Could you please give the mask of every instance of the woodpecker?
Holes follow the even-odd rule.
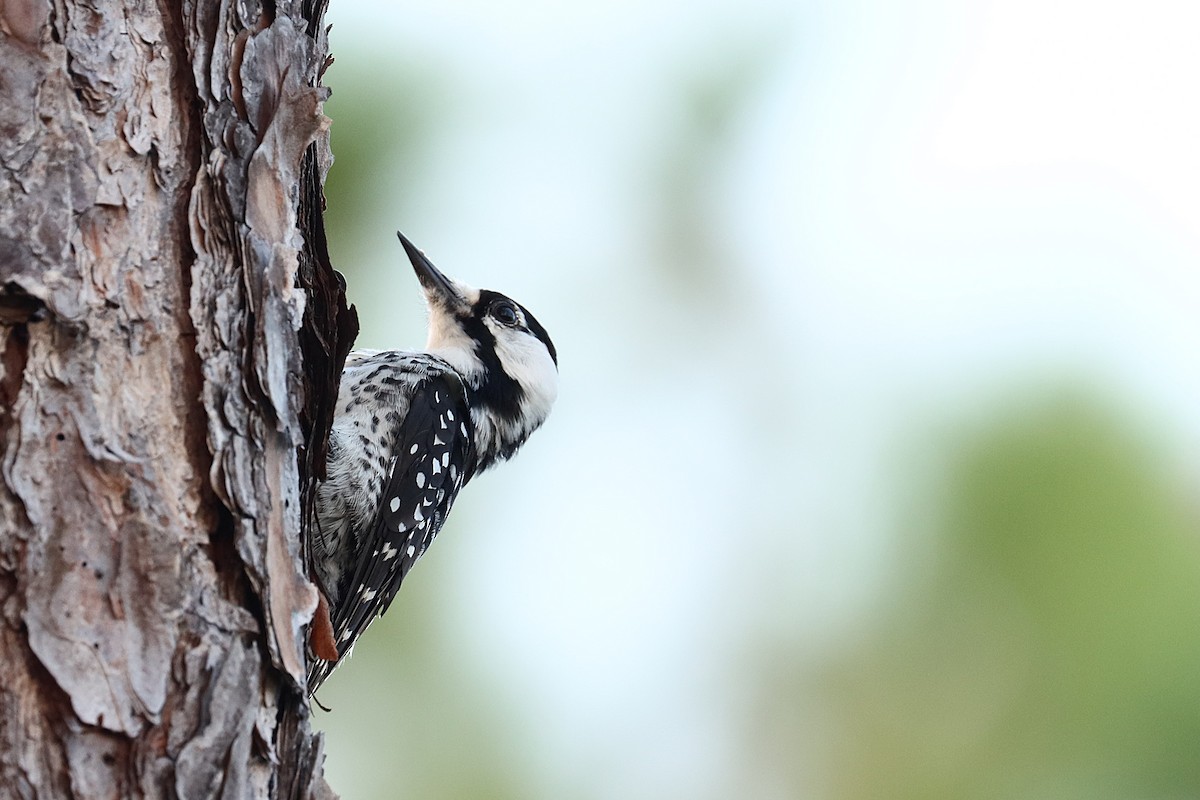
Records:
[[[309,640],[315,657],[309,668],[309,693],[313,693],[344,658],[368,625],[388,608],[408,572],[438,534],[461,488],[479,473],[512,456],[545,420],[557,395],[557,352],[546,330],[524,306],[493,290],[478,290],[444,276],[405,236],[397,233],[423,289],[428,310],[428,339],[425,351],[361,350],[350,353],[341,380],[329,445],[327,479],[317,487],[316,528],[309,542],[313,571],[323,595]]]

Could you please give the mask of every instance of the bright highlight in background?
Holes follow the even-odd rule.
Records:
[[[1200,731],[1198,452],[1200,429],[1197,310],[1200,306],[1200,115],[1193,110],[1200,8],[1162,1],[1132,8],[1082,3],[620,3],[588,8],[539,3],[335,4],[332,9],[330,244],[363,320],[362,347],[419,346],[423,340],[420,295],[391,232],[400,227],[448,274],[519,297],[549,329],[561,354],[562,390],[554,415],[513,463],[474,482],[394,605],[322,691],[331,785],[346,797],[594,798],[1181,797],[1200,795],[1194,744]]]

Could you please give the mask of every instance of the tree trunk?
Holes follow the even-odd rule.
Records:
[[[304,567],[302,528],[309,518],[342,361],[357,328],[325,253],[320,192],[329,158],[319,82],[326,63],[324,0],[0,0],[0,676],[0,798],[214,797],[332,797],[321,775],[321,741],[310,730],[305,696],[304,631],[317,602]]]

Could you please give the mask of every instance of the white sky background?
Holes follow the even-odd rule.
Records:
[[[391,232],[399,226],[450,275],[514,295],[546,324],[559,347],[563,385],[556,414],[516,461],[465,491],[450,526],[426,561],[440,558],[438,624],[516,729],[504,731],[546,798],[725,798],[740,779],[730,738],[740,696],[733,645],[752,631],[797,640],[814,651],[834,646],[869,609],[890,571],[888,454],[912,417],[952,416],[1012,382],[1061,370],[1093,376],[1166,431],[1193,476],[1200,437],[1197,312],[1200,294],[1200,121],[1194,91],[1200,72],[1200,5],[1188,2],[1090,3],[1059,0],[984,2],[611,2],[605,4],[333,1],[331,85],[398,57],[444,77],[436,148],[417,175],[396,175],[422,199],[413,218],[397,219],[398,201],[377,197],[379,285],[350,290],[364,320],[363,346],[411,346],[421,343],[419,304]],[[649,260],[646,219],[656,214],[645,173],[678,126],[680,83],[759,43],[768,50],[762,79],[731,124],[731,148],[702,203],[723,250],[736,255],[737,307],[696,319]],[[328,720],[331,782],[353,798],[355,775],[387,741],[339,748],[339,726],[357,724],[336,714]]]

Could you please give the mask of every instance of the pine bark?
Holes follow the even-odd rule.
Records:
[[[338,372],[357,327],[327,257],[321,220],[321,187],[329,160],[320,79],[327,62],[323,0],[0,0],[0,676],[0,798],[331,798],[321,774],[321,741],[310,729],[304,690],[304,632],[317,601],[304,566],[303,530],[312,513],[312,484],[321,468]]]

